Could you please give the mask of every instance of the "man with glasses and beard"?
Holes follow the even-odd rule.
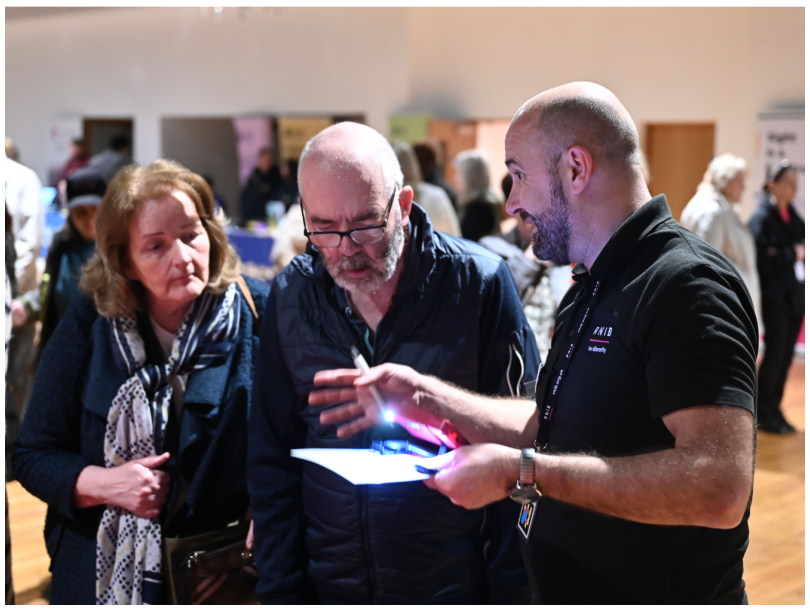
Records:
[[[352,403],[321,414],[324,425],[351,419],[346,430],[355,433],[379,420],[379,409],[368,398],[368,384],[374,384],[382,399],[413,416],[419,411],[451,422],[473,444],[424,462],[438,472],[425,483],[464,507],[475,508],[510,497],[523,506],[517,524],[535,598],[545,604],[624,604],[747,603],[742,562],[747,545],[754,462],[757,328],[753,303],[738,272],[722,254],[673,221],[664,195],[651,198],[641,170],[637,131],[627,110],[609,90],[592,83],[572,83],[544,92],[528,101],[516,114],[505,137],[506,164],[515,182],[505,208],[533,226],[533,248],[538,257],[559,264],[574,262],[574,284],[560,303],[550,355],[539,374],[535,400],[502,400],[469,393],[396,364],[385,364],[362,376],[346,371],[322,371],[314,382],[332,387],[311,393],[312,406],[334,402],[335,394]]]
[[[305,146],[298,169],[307,248],[275,279],[262,321],[260,359],[257,366],[249,432],[248,480],[255,531],[255,554],[260,576],[257,592],[264,603],[526,603],[531,600],[514,524],[518,507],[507,500],[470,512],[418,482],[355,486],[324,467],[290,458],[291,448],[371,448],[374,441],[406,441],[415,446],[421,443],[397,424],[380,424],[352,438],[319,421],[320,412],[345,401],[314,408],[307,403],[315,374],[324,369],[354,369],[351,350],[355,346],[370,365],[393,361],[484,395],[525,396],[527,386],[533,388],[540,359],[508,267],[498,257],[472,243],[434,231],[424,211],[413,200],[412,188],[402,186],[402,173],[393,149],[379,133],[358,123],[340,123],[323,131]],[[437,453],[440,446],[422,442],[421,448]]]

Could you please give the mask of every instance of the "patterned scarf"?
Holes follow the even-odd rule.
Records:
[[[182,324],[173,343],[170,356],[165,364],[147,365],[144,343],[138,332],[135,315],[110,319],[113,349],[118,367],[130,377],[119,389],[109,411],[104,444],[105,468],[112,468],[132,460],[161,454],[172,397],[171,378],[224,363],[238,341],[240,318],[240,300],[236,284],[232,284],[223,295],[204,294],[197,298]],[[96,589],[96,604],[163,604],[162,581],[162,534],[159,518],[139,517],[120,507],[107,505],[97,534]]]

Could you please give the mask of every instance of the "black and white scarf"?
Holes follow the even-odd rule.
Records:
[[[224,363],[238,341],[240,318],[240,298],[236,284],[232,284],[222,295],[203,294],[197,298],[177,333],[167,363],[157,365],[145,365],[146,357],[143,339],[138,332],[135,315],[110,319],[113,350],[119,368],[127,373],[128,379],[120,388],[109,411],[104,443],[105,467],[112,468],[132,460],[161,454],[172,397],[171,378]],[[96,590],[96,604],[163,604],[162,582],[161,527],[158,518],[139,517],[120,507],[107,504],[97,533]]]

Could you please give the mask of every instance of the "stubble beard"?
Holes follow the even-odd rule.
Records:
[[[398,221],[394,225],[380,259],[374,259],[361,251],[349,257],[343,257],[338,263],[333,265],[324,258],[324,264],[337,285],[345,290],[351,292],[374,293],[393,277],[405,241],[403,225]],[[362,279],[354,279],[347,276],[342,272],[369,267],[370,273]]]
[[[554,172],[550,172],[550,179],[549,208],[536,217],[522,210],[520,214],[524,221],[532,224],[535,228],[532,234],[532,249],[539,260],[549,261],[557,265],[566,265],[570,263],[569,248],[571,233],[570,218],[567,199],[566,199],[560,179]]]

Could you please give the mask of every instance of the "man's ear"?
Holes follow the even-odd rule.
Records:
[[[407,223],[412,207],[414,194],[413,189],[409,186],[402,187],[399,197],[399,203],[402,213],[403,225]]]
[[[588,150],[578,144],[568,149],[564,155],[565,169],[565,174],[568,178],[571,195],[578,195],[583,192],[590,180],[593,173],[594,167],[593,157]]]

